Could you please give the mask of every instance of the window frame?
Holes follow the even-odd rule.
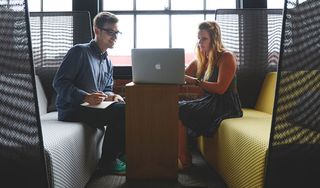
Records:
[[[63,12],[70,11],[75,11],[73,9],[74,0],[70,0],[71,2],[71,10],[44,10],[45,6],[46,3],[44,1],[46,0],[39,0],[39,6],[38,8],[40,9],[36,10],[30,10],[30,6],[31,8],[30,3],[31,5],[30,1],[27,2],[28,6],[28,11],[31,12],[54,12],[59,11]]]
[[[113,13],[117,15],[132,15],[133,17],[133,44],[134,42],[133,47],[136,48],[137,46],[137,16],[140,15],[168,15],[169,19],[169,40],[169,48],[172,48],[172,15],[195,15],[193,14],[203,15],[205,21],[208,14],[213,15],[215,14],[216,10],[170,10],[170,6],[168,10],[134,10],[135,8],[135,4],[134,5],[134,9],[132,10],[124,10],[126,11],[120,10],[101,10],[104,11],[108,11]],[[134,2],[135,3],[137,1],[133,0]]]

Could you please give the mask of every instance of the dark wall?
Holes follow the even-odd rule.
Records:
[[[91,18],[95,18],[94,17],[99,11],[99,0],[73,0],[73,11],[89,11],[91,16]]]
[[[240,4],[240,8],[267,8],[267,0],[239,0],[241,1]]]

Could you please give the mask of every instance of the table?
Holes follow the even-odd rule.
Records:
[[[140,84],[128,83],[125,88],[126,106],[126,146],[127,168],[126,179],[176,179],[178,172],[177,166],[178,150],[178,110],[178,85]]]

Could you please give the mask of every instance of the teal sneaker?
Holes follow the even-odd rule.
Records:
[[[126,163],[121,161],[120,159],[115,159],[114,161],[106,163],[101,161],[100,161],[96,172],[98,176],[102,175],[101,176],[109,174],[118,175],[125,175],[126,173]]]
[[[113,168],[111,173],[119,175],[125,175],[126,173],[126,163],[121,160],[117,158],[113,163]]]

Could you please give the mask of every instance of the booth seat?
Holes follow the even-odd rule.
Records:
[[[64,122],[58,121],[57,111],[48,112],[48,99],[46,97],[44,88],[49,88],[52,86],[43,87],[42,83],[46,83],[37,76],[36,77],[36,85],[42,131],[45,156],[49,182],[50,182],[50,187],[59,188],[84,188],[94,172],[99,159],[101,155],[101,147],[103,135],[103,131],[98,129],[94,129],[81,123],[75,122]]]
[[[268,149],[271,126],[273,107],[275,95],[275,90],[277,74],[276,72],[269,72],[266,76],[257,100],[255,107],[251,109],[247,108],[243,108],[243,118],[233,118],[222,121],[218,130],[213,137],[199,137],[198,144],[200,151],[206,161],[221,175],[228,187],[235,188],[263,187],[264,179],[264,175],[266,164],[266,160]]]

